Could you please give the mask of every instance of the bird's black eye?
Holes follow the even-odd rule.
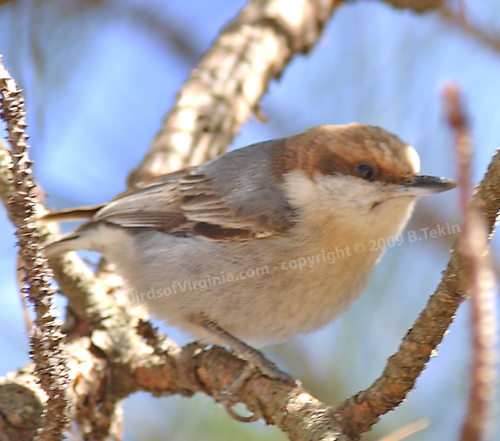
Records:
[[[356,168],[356,172],[357,176],[363,179],[368,181],[372,181],[374,178],[375,173],[373,168],[370,164],[362,163],[363,164],[359,164]]]

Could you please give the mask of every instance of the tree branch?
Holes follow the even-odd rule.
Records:
[[[149,150],[141,164],[129,177],[129,185],[191,165],[197,165],[220,154],[228,146],[243,124],[255,110],[258,102],[273,78],[279,77],[292,56],[297,53],[307,53],[317,41],[325,24],[333,11],[341,2],[337,0],[304,0],[290,5],[289,0],[251,0],[234,21],[225,28],[180,90],[175,104],[163,121],[161,128],[152,142]]]
[[[401,9],[409,9],[415,12],[419,13],[423,13],[439,9],[443,5],[443,0],[381,0],[386,3],[387,3],[396,8]]]
[[[463,233],[458,244],[458,247],[466,269],[467,282],[471,293],[471,329],[473,343],[472,347],[471,388],[468,411],[462,428],[461,441],[480,441],[484,439],[494,393],[496,375],[495,368],[497,356],[495,348],[496,342],[497,323],[495,302],[496,294],[495,279],[487,241],[487,235],[483,220],[477,208],[469,203],[471,188],[471,165],[473,148],[468,121],[463,107],[459,89],[456,85],[450,84],[444,90],[448,122],[455,135],[455,149],[459,167],[459,180],[461,192],[461,206],[464,223]]]
[[[28,157],[24,102],[21,92],[5,68],[0,57],[0,115],[7,125],[7,139],[11,147],[10,183],[12,187],[6,207],[14,223],[18,240],[19,254],[23,262],[24,282],[23,292],[34,307],[36,315],[30,335],[31,357],[35,363],[35,372],[39,382],[47,397],[42,416],[41,426],[36,439],[42,441],[55,441],[63,439],[65,430],[69,422],[66,390],[69,383],[66,354],[64,350],[64,337],[60,329],[60,322],[56,320],[56,313],[53,307],[54,290],[50,285],[52,274],[42,250],[42,239],[36,228],[38,189],[32,177],[31,162]]]
[[[460,14],[457,14],[452,10],[444,5],[440,10],[440,15],[446,22],[450,23],[461,30],[466,34],[476,39],[491,49],[497,52],[500,52],[500,37],[491,35],[484,30],[467,23]]]

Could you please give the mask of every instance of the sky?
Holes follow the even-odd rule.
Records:
[[[239,0],[168,2],[149,0],[98,1],[54,0],[50,2],[17,1],[0,6],[0,50],[6,66],[23,89],[27,104],[30,141],[36,179],[46,194],[47,206],[59,208],[103,203],[126,188],[125,179],[143,157],[164,116],[174,102],[176,93],[221,29],[246,3]],[[295,56],[279,80],[272,82],[260,105],[269,122],[250,119],[229,147],[233,149],[259,141],[291,135],[318,124],[343,124],[355,121],[384,127],[415,147],[420,154],[423,174],[456,177],[451,134],[443,116],[442,87],[451,80],[462,87],[476,149],[474,159],[474,183],[478,183],[499,144],[500,53],[433,13],[418,15],[408,11],[397,11],[380,1],[347,3],[336,12],[311,54]],[[446,232],[431,240],[424,232],[446,224],[461,229],[457,191],[421,199],[400,244],[387,251],[360,300],[332,324],[311,335],[297,337],[290,342],[265,348],[265,353],[281,367],[301,379],[306,389],[327,404],[336,404],[367,386],[380,375],[387,358],[392,354],[437,285],[448,260],[449,248],[457,234]],[[409,440],[456,441],[467,402],[470,347],[468,324],[469,312],[467,304],[462,306],[447,336],[403,405],[386,416],[365,439],[374,440],[418,419],[427,419],[431,427]],[[279,431],[260,422],[245,425],[230,420],[221,407],[202,395],[190,399],[171,397],[158,399],[138,393],[125,401],[124,440],[193,439],[286,439]],[[0,206],[0,271],[2,291],[0,297],[0,377],[28,362],[28,346],[16,284],[15,232]],[[491,0],[479,2],[465,1],[467,22],[500,39],[500,2]],[[189,339],[166,325],[162,329],[182,343]],[[491,439],[500,439],[500,425],[492,424]],[[498,239],[493,239],[493,257],[498,255]],[[64,299],[57,298],[63,312]]]

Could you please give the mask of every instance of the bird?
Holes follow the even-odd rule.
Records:
[[[399,238],[410,217],[417,198],[449,190],[457,185],[450,179],[420,174],[420,159],[414,148],[381,127],[353,123],[344,125],[321,125],[289,137],[262,142],[231,151],[201,165],[174,172],[137,185],[102,205],[50,213],[43,218],[44,222],[85,219],[85,223],[46,246],[45,250],[50,259],[73,250],[97,251],[113,264],[126,283],[128,299],[144,306],[157,318],[205,343],[233,345],[238,342],[254,347],[286,341],[297,335],[316,331],[332,321],[359,297],[391,239]]]

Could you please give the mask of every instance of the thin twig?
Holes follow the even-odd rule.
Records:
[[[7,139],[11,147],[12,165],[11,169],[13,189],[9,203],[7,207],[15,224],[20,256],[23,262],[25,275],[23,290],[34,307],[36,315],[30,335],[31,354],[36,366],[36,371],[41,386],[48,396],[43,415],[41,427],[37,434],[37,441],[55,441],[63,439],[65,429],[69,423],[67,389],[69,383],[64,346],[64,337],[60,329],[60,322],[56,320],[56,315],[52,305],[54,292],[50,284],[52,273],[41,250],[41,239],[35,224],[36,217],[37,189],[32,177],[31,162],[28,157],[24,102],[21,92],[3,65],[0,57],[0,115],[7,125]]]

